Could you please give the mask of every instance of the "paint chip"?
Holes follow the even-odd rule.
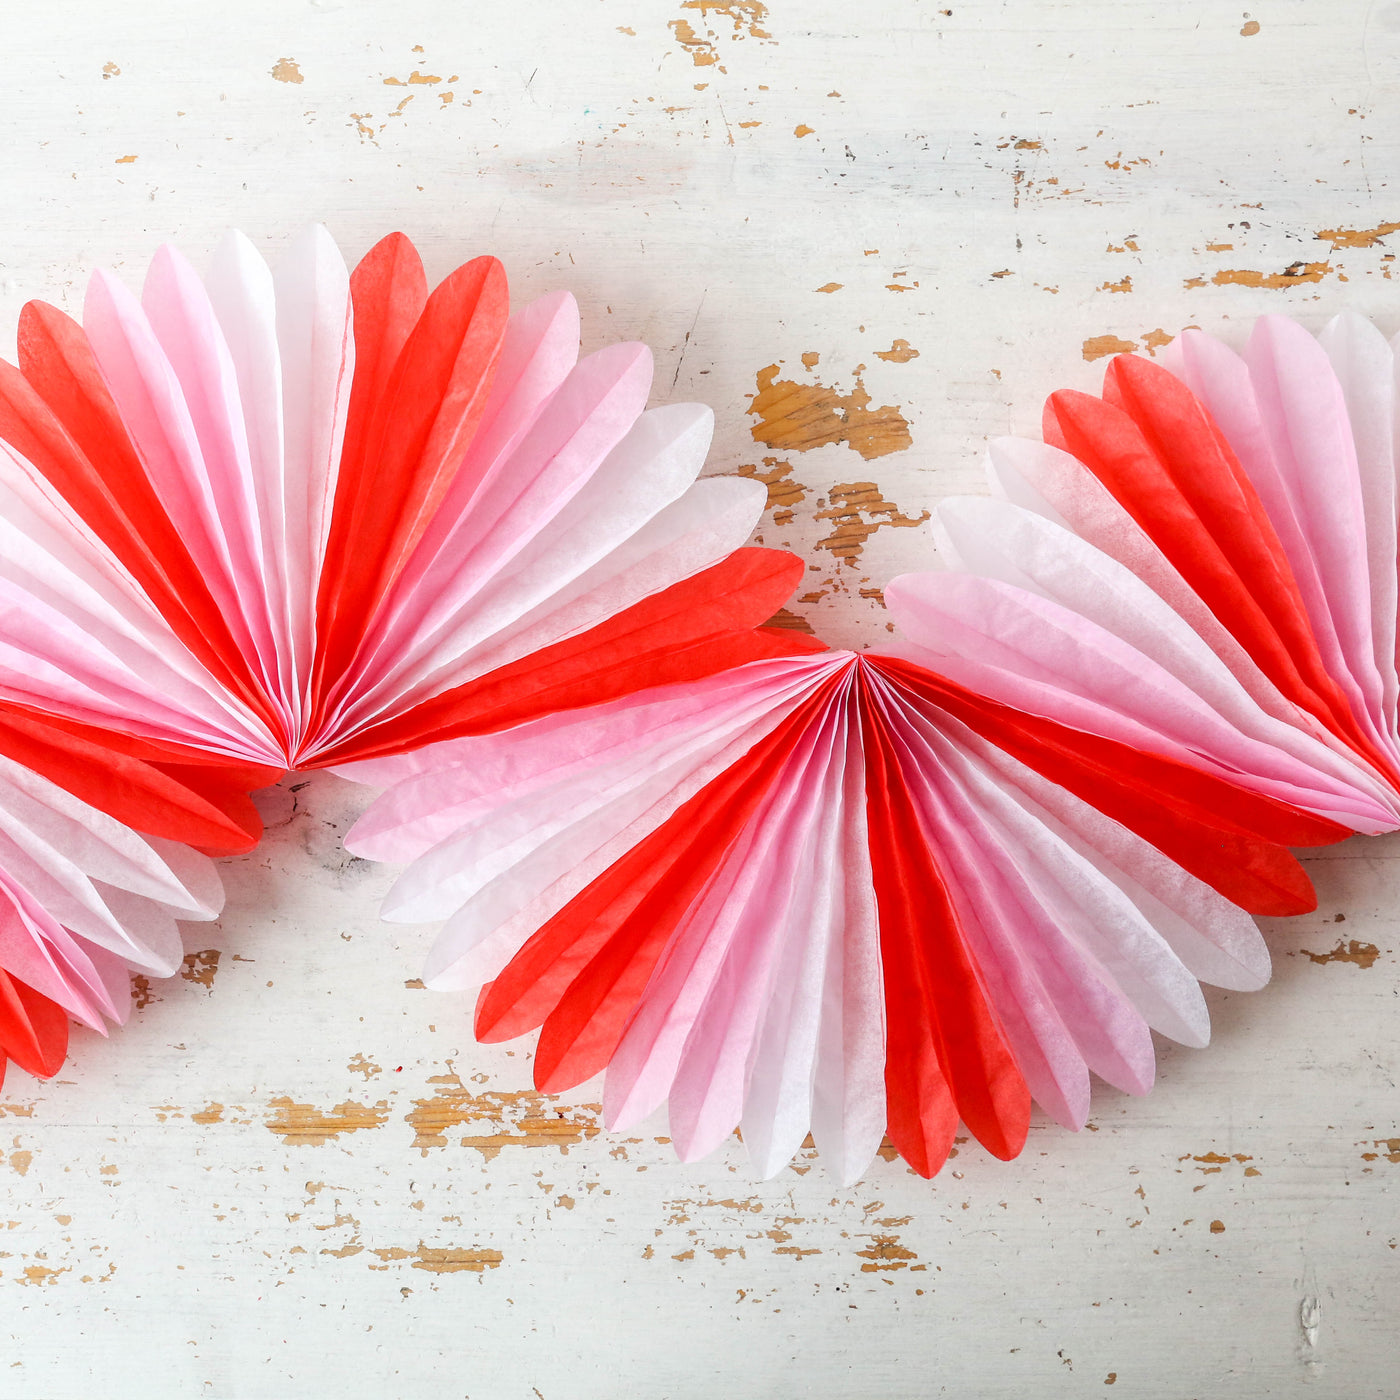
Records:
[[[439,1274],[460,1272],[464,1271],[478,1273],[499,1267],[503,1260],[502,1252],[495,1249],[446,1247],[442,1248],[429,1247],[420,1242],[415,1253],[417,1257],[411,1267]]]
[[[489,1162],[505,1147],[557,1146],[566,1155],[569,1147],[596,1136],[600,1129],[596,1120],[601,1111],[601,1105],[556,1106],[551,1096],[537,1091],[489,1091],[474,1095],[454,1072],[428,1078],[430,1084],[444,1086],[431,1098],[415,1100],[415,1107],[403,1117],[416,1133],[413,1144],[425,1157],[431,1147],[447,1147],[447,1131],[464,1123],[488,1129],[460,1137],[459,1146],[477,1149]]]
[[[911,346],[907,340],[901,338],[894,340],[889,350],[874,352],[876,357],[884,361],[896,363],[906,363],[919,356],[920,352]]]
[[[352,1073],[362,1074],[366,1083],[373,1077],[377,1077],[382,1071],[382,1067],[362,1053],[356,1053],[347,1064],[347,1070]]]
[[[1082,346],[1082,358],[1087,362],[1114,355],[1133,353],[1137,347],[1134,342],[1124,340],[1111,334],[1106,334],[1085,339]]]
[[[218,949],[207,949],[187,954],[183,959],[179,974],[182,979],[202,986],[208,991],[212,989],[222,954]]]
[[[761,461],[767,470],[761,471],[757,465],[745,464],[738,467],[736,475],[759,481],[767,487],[768,496],[765,508],[775,513],[775,524],[786,524],[791,520],[793,510],[804,501],[808,493],[807,486],[792,479],[793,466],[790,462],[766,455]]]
[[[300,84],[304,82],[304,77],[296,60],[284,57],[278,59],[270,71],[271,76],[277,81],[295,84]]]
[[[853,482],[834,485],[829,492],[830,506],[816,513],[816,519],[833,523],[831,533],[817,542],[815,548],[827,550],[848,565],[854,566],[868,539],[880,529],[891,526],[909,528],[921,526],[931,517],[927,508],[918,517],[911,517],[883,497],[881,489],[874,482]]]
[[[1268,274],[1251,269],[1227,269],[1216,272],[1210,280],[1210,284],[1215,286],[1236,285],[1250,288],[1279,289],[1307,283],[1317,283],[1333,270],[1329,262],[1304,262],[1300,260],[1291,264],[1281,273]],[[1191,278],[1184,282],[1185,289],[1193,289],[1207,285],[1203,278]]]
[[[867,1261],[860,1266],[862,1273],[906,1269],[911,1261],[917,1259],[917,1254],[900,1243],[898,1236],[892,1235],[873,1235],[870,1247],[856,1251],[857,1256]]]
[[[288,1095],[271,1100],[269,1107],[275,1111],[265,1124],[269,1131],[282,1137],[285,1146],[309,1146],[322,1145],[342,1134],[380,1127],[387,1119],[390,1107],[383,1099],[372,1106],[346,1100],[325,1113],[308,1104],[294,1102]]]
[[[680,9],[698,13],[699,21],[707,25],[704,35],[699,34],[687,18],[681,17],[668,22],[668,27],[696,66],[716,65],[721,73],[727,70],[719,63],[718,32],[707,26],[712,14],[728,18],[733,25],[729,39],[742,40],[747,38],[773,42],[773,35],[761,27],[769,14],[764,0],[684,0]]]
[[[1400,1164],[1400,1138],[1389,1138],[1372,1140],[1372,1146],[1383,1151],[1370,1151],[1361,1153],[1362,1159],[1366,1161],[1374,1161],[1383,1155],[1387,1161],[1393,1164]]]
[[[1330,242],[1334,251],[1346,248],[1366,248],[1376,246],[1380,240],[1400,230],[1400,222],[1383,222],[1370,229],[1346,229],[1340,228],[1320,230],[1314,235],[1316,239]]]
[[[1298,950],[1316,964],[1323,965],[1334,962],[1344,962],[1351,963],[1363,969],[1371,968],[1381,953],[1375,944],[1352,940],[1339,940],[1335,948],[1325,953],[1317,953],[1304,949]]]
[[[868,460],[904,450],[913,445],[908,422],[896,405],[871,406],[871,399],[857,371],[854,390],[844,395],[821,383],[806,385],[778,379],[779,365],[772,364],[756,372],[756,392],[752,397],[747,412],[759,420],[750,429],[753,440],[781,451],[804,451],[841,442]]]

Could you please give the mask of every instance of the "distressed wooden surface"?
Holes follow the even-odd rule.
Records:
[[[555,1101],[529,1091],[529,1046],[474,1046],[467,1003],[413,985],[430,932],[375,923],[390,873],[346,857],[338,843],[358,800],[350,786],[323,776],[266,794],[271,831],[256,854],[225,864],[231,904],[220,926],[194,929],[185,976],[140,989],[132,1024],[109,1041],[81,1032],[63,1077],[42,1087],[13,1071],[0,1108],[0,1397],[674,1397],[865,1396],[1392,1397],[1400,1387],[1400,1091],[1396,1091],[1399,839],[1357,840],[1313,860],[1320,912],[1271,930],[1278,975],[1263,994],[1214,997],[1215,1045],[1199,1053],[1163,1047],[1159,1087],[1144,1101],[1099,1089],[1090,1130],[1076,1136],[1037,1120],[1023,1158],[1004,1166],[968,1144],[931,1185],[882,1160],[855,1190],[837,1190],[812,1161],[755,1184],[737,1142],[699,1166],[672,1161],[662,1120],[622,1140],[600,1131],[596,1087]],[[306,220],[323,218],[353,257],[393,226],[413,234],[437,275],[479,250],[500,254],[521,297],[567,286],[581,299],[588,346],[636,336],[657,351],[657,401],[703,397],[719,414],[712,471],[761,475],[773,500],[761,537],[803,552],[811,575],[792,620],[857,646],[884,636],[880,585],[928,557],[921,517],[940,494],[978,488],[984,437],[1034,429],[1045,391],[1097,383],[1099,356],[1158,345],[1189,322],[1234,336],[1257,313],[1286,310],[1314,325],[1347,306],[1400,330],[1392,245],[1400,251],[1400,4],[1379,0],[1245,0],[1251,5],[1032,0],[575,0],[70,4],[7,6],[0,58],[1,323],[37,294],[77,307],[86,270],[103,263],[136,280],[157,242],[174,237],[197,258],[233,223],[276,252]]]

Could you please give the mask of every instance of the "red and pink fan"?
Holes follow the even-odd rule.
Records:
[[[272,271],[245,237],[229,235],[203,278],[170,247],[156,254],[139,299],[107,273],[92,278],[81,324],[38,302],[21,315],[18,366],[0,365],[0,805],[0,1049],[37,1074],[51,1074],[63,1058],[69,1015],[97,1028],[126,1015],[128,969],[166,976],[180,964],[176,918],[213,918],[222,894],[205,853],[248,849],[261,829],[248,792],[283,773],[385,754],[748,662],[808,650],[804,638],[760,627],[790,592],[800,565],[777,551],[742,549],[762,507],[762,488],[741,480],[696,480],[711,438],[711,412],[696,404],[646,410],[653,365],[644,345],[612,345],[580,361],[578,307],[560,291],[510,314],[501,264],[478,257],[430,290],[414,246],[396,233],[375,246],[351,275],[326,231],[310,229]]]

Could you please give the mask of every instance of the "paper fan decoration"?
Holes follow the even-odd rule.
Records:
[[[559,1091],[605,1069],[605,1121],[624,1129],[666,1101],[676,1150],[689,1161],[715,1148],[737,1125],[758,1171],[773,1175],[812,1134],[828,1165],[844,1183],[859,1177],[887,1133],[912,1168],[931,1176],[945,1160],[960,1118],[994,1155],[1013,1157],[1024,1142],[1032,1096],[1063,1124],[1083,1125],[1091,1070],[1128,1091],[1145,1092],[1154,1076],[1150,1027],[1189,1044],[1204,1044],[1209,1028],[1198,981],[1253,988],[1267,979],[1268,955],[1246,908],[1282,914],[1312,907],[1311,887],[1284,845],[1334,841],[1343,829],[1180,762],[1004,707],[896,656],[828,652],[773,660],[346,771],[370,783],[393,783],[352,829],[346,845],[365,858],[410,862],[383,910],[394,921],[446,920],[424,978],[440,990],[483,986],[475,1015],[478,1038],[498,1041],[541,1027],[534,1072],[538,1087]]]
[[[1008,704],[1175,759],[1365,833],[1400,827],[1400,742],[1397,738],[1397,564],[1396,371],[1391,347],[1370,323],[1348,316],[1332,321],[1317,338],[1284,317],[1261,319],[1241,356],[1200,331],[1186,331],[1170,348],[1165,367],[1127,355],[1109,365],[1101,398],[1074,392],[1052,394],[1045,411],[1045,443],[1007,439],[992,444],[988,464],[999,499],[954,499],[939,506],[936,523],[948,572],[906,576],[886,591],[891,611],[921,660]]]
[[[134,833],[220,852],[250,848],[261,828],[247,793],[285,772],[381,755],[809,647],[803,637],[759,627],[790,594],[801,564],[777,551],[741,549],[763,505],[762,487],[739,479],[696,480],[711,438],[710,410],[683,404],[645,411],[652,357],[642,344],[612,345],[580,361],[577,305],[558,292],[509,315],[504,271],[488,256],[461,266],[430,293],[418,255],[403,235],[388,236],[350,274],[326,231],[309,230],[273,273],[244,236],[229,235],[203,279],[168,246],[153,259],[140,299],[100,271],[87,290],[82,326],[44,303],[26,305],[19,321],[19,366],[0,365],[0,760],[0,809],[24,807],[30,846],[17,825],[0,844],[0,880],[29,936],[0,937],[0,967],[84,1019],[117,1006],[112,958],[133,958],[114,930],[125,925],[148,970],[169,970],[173,934],[155,917],[138,938],[136,897],[197,917],[212,915],[211,875]]]

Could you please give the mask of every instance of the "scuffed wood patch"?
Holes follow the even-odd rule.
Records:
[[[1350,963],[1362,969],[1370,969],[1380,955],[1380,949],[1375,944],[1354,939],[1339,940],[1335,948],[1323,953],[1312,952],[1306,949],[1298,950],[1313,963],[1321,965],[1336,962]]]
[[[347,1100],[324,1112],[310,1104],[294,1102],[288,1095],[271,1100],[272,1115],[267,1119],[265,1125],[269,1131],[282,1137],[284,1145],[300,1147],[322,1145],[342,1135],[382,1126],[389,1114],[389,1105],[384,1099],[371,1106]]]
[[[466,1124],[475,1128],[458,1139],[460,1147],[475,1149],[489,1162],[505,1147],[556,1147],[566,1155],[570,1147],[598,1135],[601,1104],[558,1107],[552,1097],[534,1090],[472,1092],[453,1070],[446,1074],[430,1077],[428,1082],[442,1087],[429,1098],[414,1100],[414,1107],[404,1118],[414,1129],[413,1145],[426,1156],[430,1148],[448,1146],[448,1131]]]
[[[758,370],[748,412],[759,420],[750,429],[753,440],[781,451],[804,452],[827,445],[845,444],[867,461],[905,450],[913,444],[908,422],[896,405],[883,405],[871,409],[871,396],[866,390],[858,368],[853,389],[845,395],[822,383],[802,384],[790,379],[778,379],[780,367],[775,363]]]
[[[831,532],[818,541],[816,547],[830,552],[847,565],[854,566],[870,536],[884,527],[908,528],[920,526],[929,520],[930,512],[926,509],[916,516],[910,516],[884,497],[880,488],[874,482],[855,482],[834,485],[829,492],[831,506],[816,513],[816,519],[831,523]]]

